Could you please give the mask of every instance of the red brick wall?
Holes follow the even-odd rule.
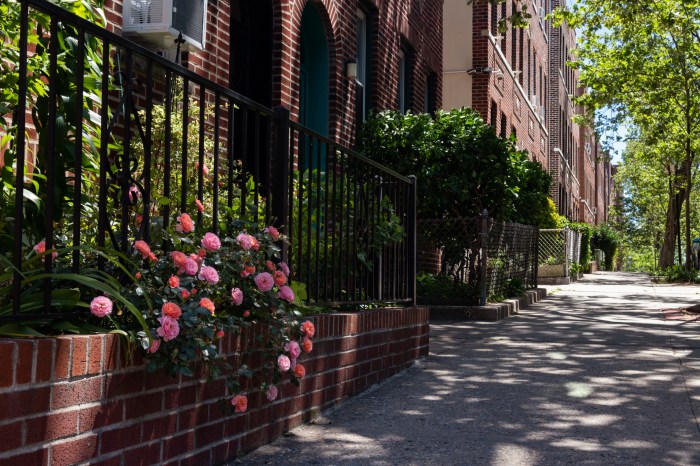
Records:
[[[442,0],[338,0],[272,0],[273,14],[272,106],[282,105],[291,109],[291,118],[297,122],[299,113],[300,24],[304,7],[310,2],[316,3],[325,24],[330,57],[329,96],[329,129],[331,137],[344,144],[352,145],[356,131],[355,112],[355,100],[356,84],[345,77],[345,62],[356,59],[356,11],[360,5],[373,16],[373,26],[369,31],[373,45],[370,75],[371,107],[377,110],[397,108],[398,58],[402,42],[413,51],[410,108],[415,112],[423,111],[425,81],[431,72],[436,76],[435,104],[439,109],[441,96],[442,44]],[[225,86],[229,86],[230,32],[230,1],[210,1],[208,5],[208,21],[205,50],[187,53],[186,65],[194,71]],[[105,0],[109,29],[119,32],[121,24],[122,0]]]
[[[161,374],[146,374],[142,363],[125,367],[116,335],[101,335],[17,340],[0,338],[0,360],[5,361],[0,380],[0,465],[66,465],[90,460],[91,464],[110,465],[170,464],[189,465],[218,464],[266,443],[328,408],[409,366],[416,359],[428,356],[428,310],[424,308],[406,309],[382,309],[353,314],[335,314],[312,317],[317,329],[313,352],[305,357],[306,377],[299,388],[288,382],[281,385],[279,400],[270,403],[259,393],[250,395],[247,413],[225,417],[219,408],[219,400],[224,394],[224,382],[221,378],[212,383],[188,378],[171,378]],[[237,340],[230,338],[224,343],[229,350],[237,345]]]
[[[508,27],[506,34],[493,30],[493,14],[498,20],[504,16],[500,5],[495,7],[488,2],[478,2],[473,7],[473,68],[499,69],[500,73],[476,73],[472,75],[472,107],[479,112],[485,120],[494,125],[498,134],[510,136],[515,129],[519,149],[527,150],[532,160],[539,161],[546,170],[548,162],[547,154],[549,137],[545,118],[539,110],[546,105],[547,59],[547,22],[540,20],[540,15],[534,13],[529,26],[524,29]],[[532,0],[518,0],[514,5],[520,11],[526,4],[529,12],[533,12]],[[508,0],[505,4],[507,17],[512,14],[514,3]],[[491,115],[492,103],[497,105],[497,115]],[[513,69],[513,44],[515,40],[515,69]],[[504,115],[506,126],[501,128]]]

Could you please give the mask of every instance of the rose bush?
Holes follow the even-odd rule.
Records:
[[[310,321],[303,322],[294,302],[294,292],[288,285],[289,267],[280,260],[280,249],[276,242],[287,240],[278,230],[270,226],[260,229],[257,225],[237,220],[231,222],[220,236],[210,231],[202,233],[189,215],[183,212],[177,218],[177,224],[166,232],[162,243],[171,246],[167,252],[141,240],[134,241],[131,258],[136,269],[133,284],[121,289],[121,295],[142,311],[147,328],[139,328],[127,318],[112,318],[129,315],[119,301],[112,302],[108,296],[96,296],[90,305],[91,314],[100,319],[108,318],[144,350],[148,372],[163,370],[172,375],[195,376],[200,368],[210,378],[225,377],[227,382],[226,405],[228,412],[244,412],[247,408],[247,395],[242,390],[242,378],[253,376],[252,372],[245,364],[234,368],[222,353],[222,339],[228,334],[239,334],[243,328],[258,324],[263,328],[264,337],[245,346],[264,355],[260,387],[269,400],[274,400],[279,392],[277,385],[286,377],[296,384],[305,376],[306,370],[297,360],[312,349],[311,339],[316,331]]]

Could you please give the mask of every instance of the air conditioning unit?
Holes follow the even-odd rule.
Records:
[[[597,207],[593,207],[592,210],[593,215],[596,215],[597,213]]]
[[[124,35],[138,36],[148,43],[167,49],[176,47],[175,41],[180,33],[185,41],[181,50],[203,49],[205,43],[207,0],[124,0],[122,28]]]
[[[540,106],[539,108],[539,112],[540,118],[544,120],[545,116],[545,106]]]
[[[584,149],[587,154],[590,154],[591,152],[591,144],[589,143],[585,143],[584,148]]]

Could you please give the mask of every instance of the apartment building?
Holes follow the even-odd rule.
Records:
[[[553,9],[564,4],[566,0],[513,0],[495,4],[484,1],[471,4],[463,0],[445,0],[443,16],[443,108],[472,107],[504,137],[515,136],[519,148],[527,150],[533,160],[538,160],[553,177],[552,197],[560,213],[571,220],[595,224],[607,220],[607,208],[603,202],[607,197],[600,192],[609,176],[597,137],[591,128],[578,125],[573,117],[584,112],[574,104],[574,97],[586,91],[578,85],[578,72],[565,64],[573,59],[572,51],[576,48],[576,32],[565,24],[555,27],[545,17]],[[526,9],[531,16],[528,27],[514,27],[508,20],[514,13]]]
[[[106,0],[107,16],[111,29],[179,61],[189,69],[268,107],[283,106],[291,111],[291,119],[349,146],[353,143],[358,125],[366,118],[370,110],[393,109],[405,111],[431,111],[441,105],[442,57],[442,0],[173,0],[173,28],[193,29],[198,38],[187,37],[177,57],[173,33],[155,34],[150,30],[157,2],[142,0]]]
[[[444,0],[443,53],[443,108],[471,107],[480,113],[485,120],[493,125],[499,135],[506,137],[515,136],[519,149],[526,149],[534,160],[539,161],[546,169],[549,159],[547,116],[548,60],[547,51],[549,22],[544,19],[548,11],[541,0],[530,0],[506,2],[496,5],[489,2],[478,2],[470,4],[463,0]],[[515,28],[505,20],[514,12],[525,7],[533,15],[528,28]]]

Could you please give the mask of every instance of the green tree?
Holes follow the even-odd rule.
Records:
[[[693,168],[700,126],[700,46],[700,1],[656,0],[652,2],[593,0],[576,0],[571,10],[557,11],[557,21],[566,21],[579,32],[579,46],[576,61],[571,64],[580,70],[580,82],[591,91],[580,98],[579,102],[592,112],[604,108],[612,109],[613,118],[604,118],[604,114],[598,113],[596,123],[602,131],[623,121],[630,122],[640,133],[644,143],[654,147],[654,152],[668,177],[664,225],[660,261],[662,268],[673,264],[675,238],[680,227],[679,219],[681,206],[685,204],[685,230],[686,258],[690,257],[690,196],[693,185]]]

